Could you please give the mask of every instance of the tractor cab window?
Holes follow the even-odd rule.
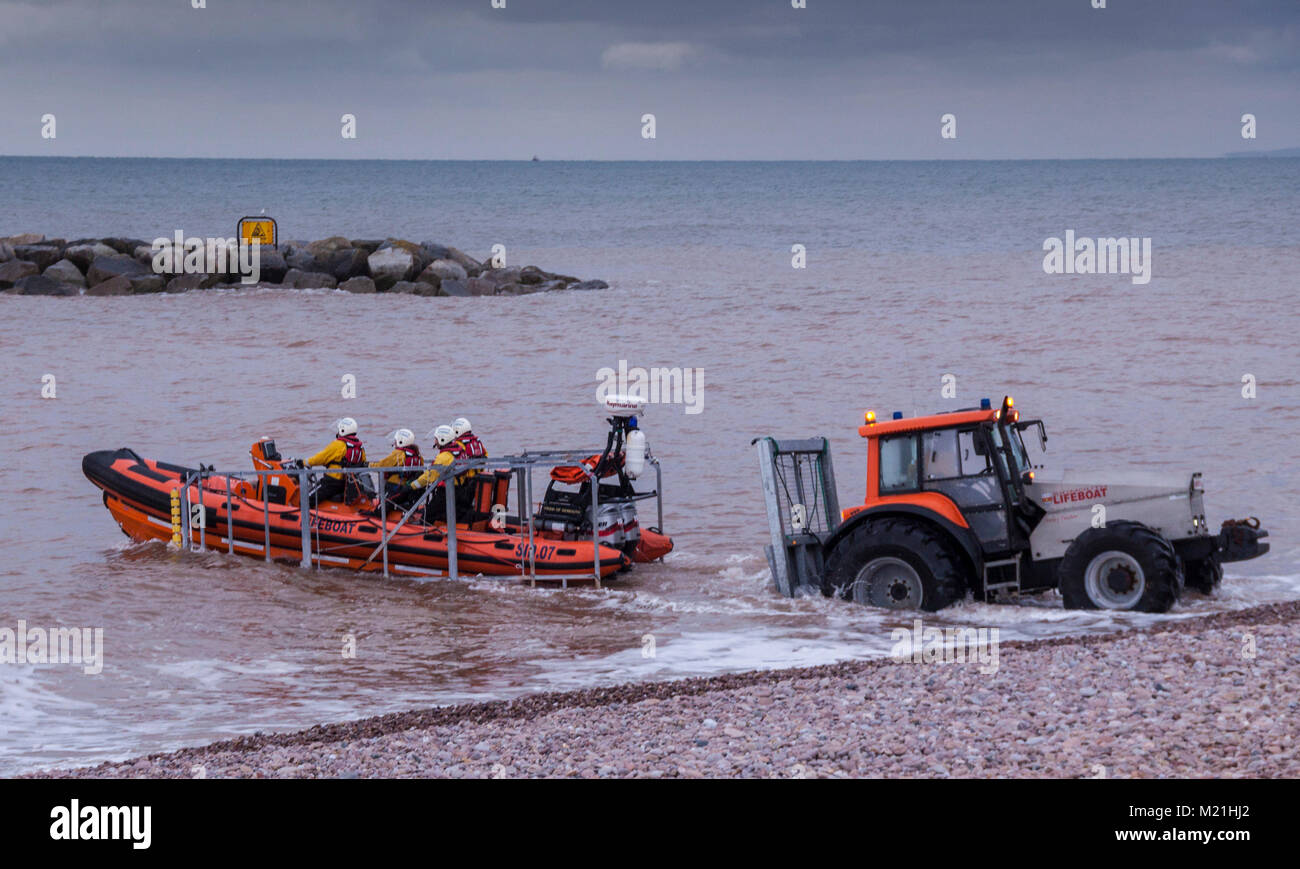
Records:
[[[918,439],[914,434],[880,438],[879,446],[879,490],[883,495],[892,492],[911,491],[918,488]]]
[[[952,429],[940,429],[927,432],[922,436],[924,451],[924,476],[926,481],[953,478],[959,476],[957,433]]]
[[[993,449],[993,443],[981,427],[931,432],[927,434],[927,450],[923,456],[928,462],[937,459],[948,462],[941,465],[936,462],[926,466],[924,488],[947,496],[958,507],[969,526],[986,550],[996,552],[1008,549],[1007,499],[993,462],[998,461],[1005,467],[1005,455]],[[947,445],[945,452],[930,449],[930,443]],[[946,477],[939,476],[939,468],[948,469]],[[952,459],[943,459],[949,452]]]
[[[1016,479],[1031,468],[1023,442],[1018,431],[1011,429],[1009,433],[1009,439],[1004,441],[1001,426],[994,425],[991,429],[991,433],[994,443],[998,450],[998,457],[1003,470],[1007,471],[1006,454],[1010,453],[1012,468],[1008,476],[1014,475]],[[1002,449],[1005,442],[1008,449]]]
[[[989,457],[987,448],[975,429],[966,429],[959,432],[957,438],[961,472],[961,476],[987,476],[995,474]]]
[[[999,425],[994,425],[988,428],[994,448],[994,454],[999,467],[1004,477],[1010,477],[1011,473],[1007,463],[1006,451],[1004,448],[1004,442]]]
[[[1011,443],[1013,459],[1017,467],[1018,474],[1022,474],[1032,468],[1026,449],[1024,445],[1021,433],[1018,429],[1010,429],[1009,434]]]
[[[992,465],[987,440],[978,428],[963,429],[946,429],[927,432],[924,437],[924,489],[944,493],[963,509],[972,508],[1000,507],[1003,502],[1002,491]]]

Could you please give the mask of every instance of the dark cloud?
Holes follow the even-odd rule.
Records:
[[[832,157],[1216,154],[1234,147],[1232,121],[1244,111],[1264,112],[1277,148],[1300,141],[1295,97],[1300,90],[1300,4],[1293,0],[1111,0],[1099,11],[1087,0],[896,0],[808,0],[808,9],[792,9],[788,0],[509,0],[506,9],[493,9],[489,0],[263,2],[211,0],[199,11],[187,0],[0,2],[0,153],[209,154],[296,156],[510,156],[518,149],[579,157]],[[964,111],[961,144],[943,149],[932,134],[939,109]],[[645,110],[662,115],[666,134],[649,150],[630,131]],[[33,141],[34,116],[50,111],[61,117],[58,142]],[[338,116],[357,113],[362,134],[355,143],[338,141]],[[1093,116],[1076,132],[1071,114]],[[791,125],[817,135],[791,135]]]

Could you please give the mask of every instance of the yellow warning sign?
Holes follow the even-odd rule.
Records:
[[[242,244],[249,244],[257,242],[264,246],[277,246],[277,225],[274,219],[266,217],[246,217],[239,220],[237,234]]]

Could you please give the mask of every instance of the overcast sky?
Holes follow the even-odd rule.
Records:
[[[1103,10],[1084,0],[812,0],[798,10],[787,0],[506,0],[506,9],[492,9],[492,0],[206,0],[206,9],[193,9],[191,0],[0,1],[0,154],[467,159],[832,159],[1206,156],[1300,146],[1300,0],[1108,0]],[[1258,118],[1258,140],[1242,140],[1240,117],[1249,111]],[[940,139],[940,115],[957,115],[957,140]],[[357,138],[347,141],[339,134],[343,113],[357,116]],[[657,139],[641,138],[641,116],[656,115]],[[41,116],[56,116],[57,139],[41,138]]]

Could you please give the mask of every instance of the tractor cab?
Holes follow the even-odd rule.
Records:
[[[842,519],[867,511],[889,509],[935,517],[952,530],[959,529],[973,536],[985,561],[1009,560],[1028,547],[1028,538],[1045,512],[1027,495],[1026,488],[1033,481],[1033,471],[1022,440],[1018,414],[1009,395],[996,410],[986,398],[981,407],[905,419],[897,412],[892,420],[878,422],[873,412],[867,412],[858,433],[868,441],[867,495],[863,504],[844,511]],[[1041,427],[1041,422],[1033,421],[1023,425]]]

